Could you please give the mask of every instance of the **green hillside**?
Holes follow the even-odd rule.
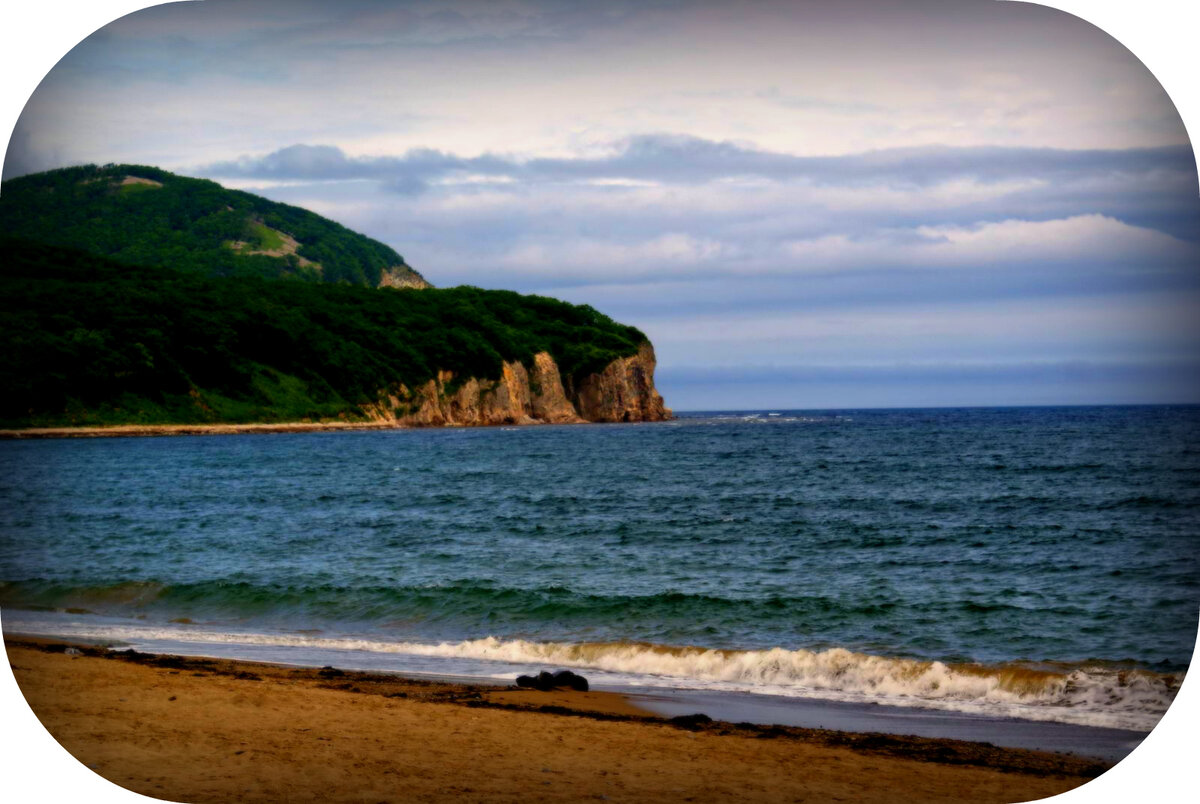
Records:
[[[309,211],[239,191],[226,189],[211,181],[183,177],[152,167],[129,165],[91,165],[57,170],[15,178],[0,185],[0,236],[12,236],[58,246],[68,246],[130,264],[167,268],[206,276],[233,277],[293,278],[313,282],[379,287],[381,283],[422,287],[428,285],[393,249]]]
[[[134,423],[265,422],[360,416],[360,405],[378,402],[382,389],[400,381],[413,388],[447,369],[461,377],[498,378],[503,360],[530,363],[536,352],[547,351],[554,357],[568,384],[636,351],[646,337],[635,328],[621,325],[592,309],[542,297],[467,287],[413,291],[273,280],[258,276],[211,277],[194,268],[187,271],[127,264],[80,251],[11,238],[0,238],[0,413],[0,427]],[[113,251],[131,251],[97,227],[97,237]],[[77,193],[78,182],[64,180],[64,193]]]

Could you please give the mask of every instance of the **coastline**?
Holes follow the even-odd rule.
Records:
[[[0,429],[0,440],[20,440],[76,438],[157,437],[289,433],[409,430],[549,426],[624,423],[649,423],[639,421],[617,422],[581,420],[575,421],[553,421],[534,419],[520,421],[487,423],[457,422],[422,424],[392,420],[347,422],[342,421],[258,423],[172,424],[41,427]],[[654,421],[671,421],[674,417],[670,417]]]
[[[330,421],[320,422],[251,423],[229,424],[185,424],[123,425],[0,429],[0,439],[14,440],[27,439],[123,437],[150,437],[188,435],[216,435],[262,433],[292,433],[326,431],[389,430],[417,429],[412,425],[387,421],[373,421],[351,422]]]
[[[1040,798],[1075,788],[1104,771],[1107,764],[1075,757],[964,741],[659,717],[637,706],[636,700],[611,692],[547,692],[368,673],[115,651],[52,640],[10,638],[5,642],[15,676],[30,706],[51,734],[73,755],[106,778],[135,791],[172,800],[209,801],[330,797],[357,800],[464,798],[470,800],[686,800],[690,798],[890,800],[903,788],[911,800],[1013,801]]]
[[[356,421],[340,420],[285,422],[162,424],[130,424],[91,426],[61,426],[0,429],[0,440],[77,437],[122,437],[394,429],[437,427],[465,427],[584,423],[626,423],[664,421],[675,418],[652,383],[656,360],[652,345],[645,340],[634,353],[612,361],[600,371],[587,375],[569,399],[559,369],[548,351],[535,354],[529,369],[521,361],[503,362],[499,380],[458,377],[452,372],[443,370],[414,390],[401,383],[391,386],[379,401],[358,407],[364,419]]]
[[[394,421],[375,421],[343,422],[339,421],[223,424],[183,424],[127,425],[0,429],[0,440],[125,437],[155,437],[201,435],[226,435],[272,433],[299,433],[333,431],[378,431],[496,427],[540,426],[554,424],[591,424],[604,422],[549,422],[532,420],[505,424],[478,424],[462,423],[421,425]]]
[[[89,601],[60,598],[5,612],[5,634],[121,646],[152,653],[316,667],[331,664],[343,669],[494,684],[551,665],[587,673],[594,688],[633,694],[657,712],[688,705],[724,720],[988,741],[1002,746],[1076,753],[1115,761],[1129,754],[1158,723],[1174,696],[1181,674],[1159,675],[1143,670],[1043,666],[1039,669],[1004,664],[953,664],[851,652],[835,648],[824,651],[770,649],[736,651],[629,642],[545,642],[487,636],[473,639],[446,634],[400,639],[323,630],[242,630],[159,613],[155,622],[108,617],[76,604]],[[129,600],[158,599],[166,593],[160,585],[131,583],[97,591]]]

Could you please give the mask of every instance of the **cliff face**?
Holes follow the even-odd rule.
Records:
[[[652,346],[643,342],[638,354],[611,362],[601,373],[590,375],[581,382],[576,397],[576,406],[581,416],[587,421],[608,422],[658,421],[671,418],[671,411],[664,406],[664,402],[654,386],[653,377],[656,361]]]
[[[460,379],[449,372],[439,372],[437,377],[416,388],[410,389],[402,385],[390,390],[380,404],[369,407],[365,412],[374,420],[413,426],[473,426],[511,424],[657,421],[672,418],[653,384],[655,361],[652,347],[647,343],[633,356],[614,361],[601,372],[584,378],[575,394],[565,389],[558,367],[550,354],[543,352],[536,355],[531,370],[519,362],[504,363],[499,380]]]

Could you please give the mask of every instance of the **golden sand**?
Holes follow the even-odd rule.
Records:
[[[1027,801],[1075,788],[1104,769],[1097,764],[1053,754],[995,748],[977,743],[717,723],[690,725],[651,716],[613,693],[553,692],[412,680],[388,675],[302,669],[252,663],[151,656],[85,648],[73,656],[60,644],[10,640],[7,646],[16,679],[37,717],[71,754],[109,780],[143,794],[178,801],[589,801]]]

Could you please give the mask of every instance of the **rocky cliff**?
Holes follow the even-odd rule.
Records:
[[[642,344],[637,354],[611,362],[602,372],[588,376],[581,382],[574,399],[579,414],[587,421],[607,422],[658,421],[671,418],[671,411],[665,407],[663,399],[654,386],[653,377],[656,361],[652,346],[647,342]]]
[[[602,371],[583,378],[576,389],[571,381],[565,386],[558,367],[550,354],[543,352],[535,355],[531,369],[516,361],[503,364],[500,379],[457,378],[452,372],[439,372],[437,377],[412,390],[402,384],[389,390],[379,404],[371,406],[365,411],[372,420],[415,426],[471,426],[513,424],[658,421],[670,419],[671,415],[653,384],[655,358],[652,346],[645,342],[636,354],[613,362]]]
[[[406,265],[396,265],[384,268],[381,272],[381,276],[378,286],[380,288],[408,288],[423,289],[429,288],[433,286],[419,274]]]

